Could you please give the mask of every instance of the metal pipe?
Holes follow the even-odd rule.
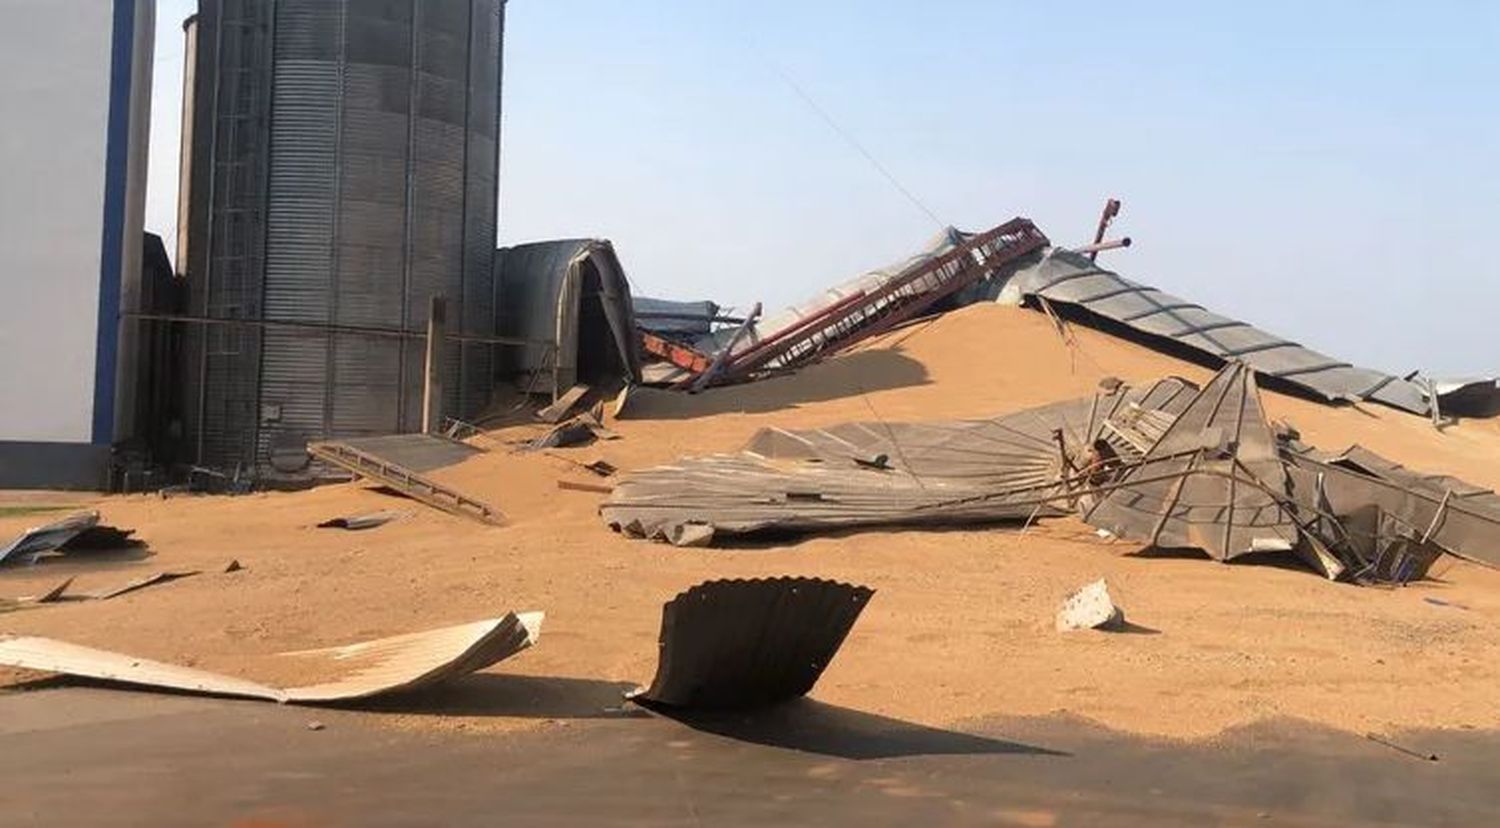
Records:
[[[207,317],[175,314],[129,313],[121,315],[123,320],[156,321],[198,325],[220,325],[302,332],[314,335],[342,334],[410,339],[426,339],[426,331],[408,331],[393,329],[287,321]],[[469,342],[509,346],[551,346],[549,341],[523,339],[519,338],[478,336],[459,333],[449,333],[444,336],[444,341]]]
[[[691,383],[691,391],[696,392],[701,391],[708,386],[725,366],[732,361],[732,355],[735,345],[746,335],[756,319],[762,314],[762,304],[758,301],[753,307],[747,317],[735,331],[725,346],[718,354],[705,372]]]
[[[738,325],[743,323],[746,319],[726,316],[707,316],[699,314],[666,312],[635,311],[634,315],[637,320],[647,319],[656,320],[683,321],[692,321]]]
[[[1092,261],[1098,252],[1115,249],[1124,248],[1129,248],[1132,244],[1132,240],[1129,236],[1118,239],[1106,241],[1097,241],[1091,244],[1082,246],[1074,249],[1074,252],[1088,255]]]
[[[1096,228],[1096,232],[1093,242],[1096,245],[1102,242],[1107,229],[1118,214],[1121,207],[1120,199],[1108,198]],[[1087,253],[1092,262],[1095,258],[1098,251]]]
[[[182,101],[181,111],[177,216],[177,235],[175,247],[175,270],[178,275],[186,274],[188,270],[191,211],[192,167],[195,111],[196,107],[196,70],[198,39],[198,15],[194,14],[183,20],[184,44]]]

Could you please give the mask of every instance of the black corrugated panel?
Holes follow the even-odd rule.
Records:
[[[788,700],[809,692],[832,659],[874,592],[866,587],[807,577],[781,577],[765,579],[711,581],[695,586],[663,606],[658,671],[650,687],[634,698],[641,703],[683,708],[716,709],[757,707]]]

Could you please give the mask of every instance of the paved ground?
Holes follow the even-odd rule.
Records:
[[[1395,741],[1441,758],[1427,762],[1357,736],[1283,721],[1227,733],[1213,743],[1190,745],[1134,740],[1064,719],[977,723],[965,733],[942,731],[805,700],[771,713],[682,722],[639,711],[610,711],[618,686],[579,680],[523,679],[537,684],[535,709],[488,712],[539,716],[539,728],[506,735],[400,730],[380,725],[371,715],[86,687],[51,686],[0,695],[0,824],[118,824],[284,826],[445,824],[506,825],[957,824],[1251,824],[1500,824],[1500,796],[1493,788],[1500,733],[1403,733]],[[482,715],[483,682],[512,682],[505,676],[475,676],[465,688],[416,700],[415,704]]]

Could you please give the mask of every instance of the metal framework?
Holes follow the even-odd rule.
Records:
[[[1017,218],[969,238],[944,253],[918,263],[877,288],[858,292],[765,338],[742,353],[733,357],[719,371],[723,381],[733,381],[761,371],[787,369],[806,364],[889,330],[921,314],[947,298],[982,279],[1003,264],[1049,245],[1047,237],[1029,220]]]
[[[713,362],[713,357],[688,346],[673,341],[644,330],[639,330],[639,337],[642,350],[646,353],[666,361],[695,375],[699,375],[707,371]]]
[[[329,441],[309,444],[308,450],[314,457],[347,470],[357,475],[377,481],[413,499],[447,512],[493,525],[503,525],[504,517],[500,510],[441,485],[405,467],[388,461],[342,442]]]

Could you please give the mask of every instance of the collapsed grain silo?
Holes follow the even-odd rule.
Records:
[[[496,331],[512,340],[529,344],[509,350],[501,368],[522,390],[556,400],[577,383],[599,392],[611,393],[642,378],[630,285],[611,242],[601,239],[568,239],[527,243],[499,249],[496,254],[494,284],[502,306],[496,316]]]
[[[421,430],[425,330],[432,296],[446,299],[448,335],[441,358],[443,409],[450,416],[465,417],[486,404],[494,375],[494,263],[504,0],[204,0],[186,30],[193,59],[184,124],[183,216],[190,319],[183,376],[189,460],[201,466],[263,478],[304,473],[308,440]]]

